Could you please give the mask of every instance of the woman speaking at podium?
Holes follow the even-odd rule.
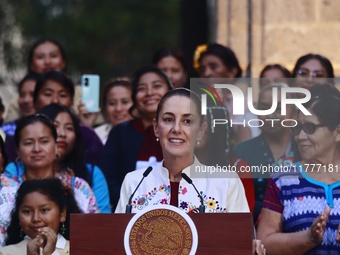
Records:
[[[162,163],[154,168],[147,177],[143,170],[130,172],[126,175],[122,185],[120,197],[115,213],[124,213],[126,210],[126,205],[131,205],[131,212],[137,212],[158,204],[169,204],[177,207],[187,212],[198,212],[204,210],[209,213],[226,212],[249,212],[249,208],[247,202],[243,186],[237,174],[232,172],[216,173],[213,168],[209,168],[200,163],[194,155],[195,144],[200,142],[204,134],[205,124],[200,113],[201,105],[199,96],[190,90],[183,88],[179,88],[170,91],[165,94],[159,103],[154,124],[154,132],[162,148],[164,159]],[[256,250],[261,254],[266,253],[260,242],[256,242]],[[130,198],[140,181],[144,176],[146,179],[138,188],[135,194]],[[191,183],[195,184],[197,192],[195,188]],[[182,178],[183,173],[187,175]]]

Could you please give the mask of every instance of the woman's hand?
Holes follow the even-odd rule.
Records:
[[[252,245],[252,254],[257,255],[265,255],[266,253],[266,249],[265,249],[263,244],[262,244],[261,240],[253,240]]]
[[[44,255],[51,255],[55,250],[56,249],[57,235],[51,228],[47,227],[42,227],[44,228],[39,229],[39,234],[33,239],[28,242],[27,247],[27,255],[39,255],[40,253],[39,248],[42,248],[43,252]]]
[[[337,232],[336,241],[338,243],[340,243],[340,225],[339,223]]]
[[[80,101],[78,106],[79,116],[80,122],[85,125],[89,127],[93,127],[94,124],[97,118],[100,114],[100,111],[96,112],[88,112],[87,108],[86,108],[84,103]]]
[[[330,214],[331,208],[327,206],[327,207],[324,212],[319,215],[314,221],[311,226],[309,230],[310,232],[310,241],[316,244],[320,244],[323,240],[323,236],[325,232],[326,227],[326,223]]]

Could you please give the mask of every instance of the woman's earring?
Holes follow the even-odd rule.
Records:
[[[156,141],[159,142],[159,137],[156,137]]]
[[[197,145],[200,145],[200,141],[197,141]]]
[[[20,231],[20,235],[19,233],[20,238],[24,238],[25,235],[21,227]]]
[[[66,230],[65,225],[65,223],[63,222],[61,227],[60,230],[61,234],[64,235]]]
[[[18,155],[15,160],[15,162],[19,163],[23,163],[22,162],[20,155]]]

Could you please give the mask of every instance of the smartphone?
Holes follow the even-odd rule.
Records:
[[[99,110],[99,106],[100,86],[100,79],[99,75],[89,74],[83,74],[81,78],[82,97],[82,101],[85,105],[88,111],[91,112],[98,112]]]

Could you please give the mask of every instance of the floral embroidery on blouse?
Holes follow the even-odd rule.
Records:
[[[97,213],[99,212],[96,200],[93,192],[88,183],[84,180],[82,178],[71,176],[67,174],[62,174],[61,173],[60,178],[65,187],[69,187],[73,190],[75,198],[81,210],[85,213]]]
[[[170,185],[163,184],[156,188],[156,187],[151,190],[146,194],[141,195],[143,196],[138,196],[133,199],[132,204],[133,208],[140,210],[142,210],[150,204],[151,205],[166,204],[170,204],[170,193],[171,195]],[[189,213],[198,213],[199,209],[196,205],[189,201],[185,200],[186,196],[188,193],[187,187],[182,187],[180,184],[178,194],[181,194],[184,199],[179,199],[179,208]],[[227,208],[221,208],[219,202],[214,198],[208,196],[201,191],[200,194],[202,195],[206,209],[206,212],[212,213],[213,212],[227,212]],[[198,201],[199,201],[198,195],[197,197]]]
[[[10,219],[10,214],[14,206],[15,200],[15,195],[17,190],[19,186],[19,183],[18,183],[12,179],[8,178],[3,174],[1,174],[0,177],[0,246],[4,246],[4,242],[6,237],[6,229],[9,223]]]

